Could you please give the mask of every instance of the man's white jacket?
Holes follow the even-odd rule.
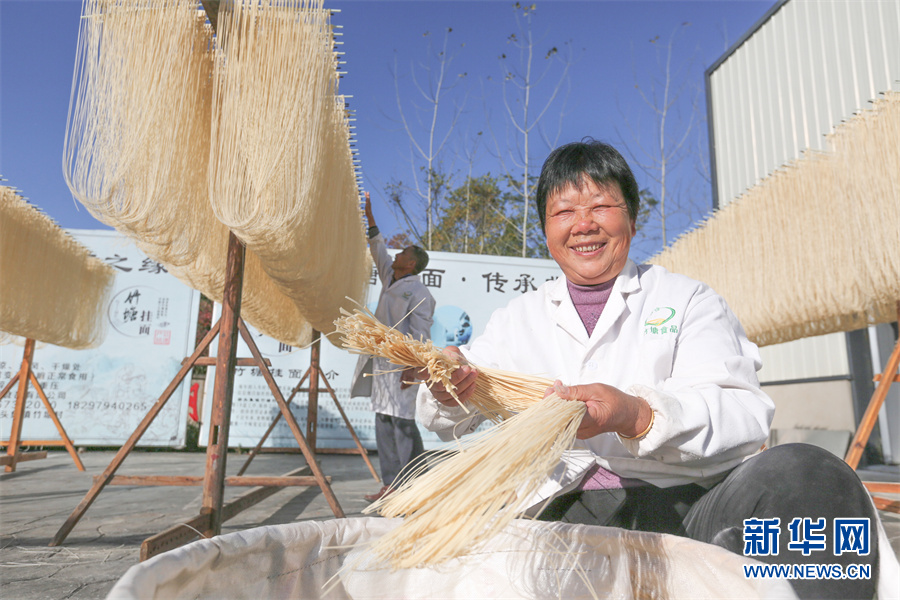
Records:
[[[636,265],[630,260],[618,278],[593,333],[589,336],[570,298],[564,277],[544,284],[537,290],[517,298],[492,315],[483,334],[461,350],[470,363],[560,380],[565,384],[605,383],[645,399],[656,413],[651,431],[640,440],[626,440],[611,432],[577,442],[539,494],[542,499],[573,489],[595,462],[623,477],[637,478],[661,487],[692,483],[712,485],[726,472],[760,449],[768,433],[774,410],[773,401],[760,389],[756,373],[761,364],[757,347],[747,339],[742,327],[722,298],[704,284],[656,266]],[[444,407],[435,401],[424,385],[419,388],[417,418],[445,441],[473,430],[479,423],[457,407]]]
[[[387,251],[383,237],[380,233],[369,240],[370,248],[382,286],[375,315],[381,323],[395,327],[398,331],[423,341],[429,339],[436,301],[417,275],[410,275],[392,283],[393,274],[392,258]],[[358,360],[351,384],[351,397],[371,396],[373,410],[379,413],[407,419],[415,419],[415,398],[418,385],[400,389],[400,367],[385,360],[362,355]]]

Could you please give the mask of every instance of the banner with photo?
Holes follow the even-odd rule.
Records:
[[[462,345],[482,332],[490,315],[518,295],[533,290],[546,281],[561,276],[560,268],[551,260],[431,252],[428,268],[419,276],[437,301],[431,337],[436,346]],[[255,447],[280,411],[258,368],[236,367],[229,437],[231,447]],[[375,449],[374,414],[368,397],[349,398],[350,383],[358,357],[323,339],[321,345],[320,366],[364,447]],[[258,333],[248,324],[262,355],[271,361],[272,374],[286,399],[309,368],[310,350],[287,346]],[[320,383],[317,425],[317,448],[351,448],[355,445],[326,387]],[[214,368],[209,368],[205,385],[200,443],[204,445],[208,442],[208,424],[212,400]],[[281,419],[263,447],[296,447],[296,443],[287,424]],[[305,435],[307,422],[308,394],[300,391],[291,403],[292,411]],[[381,286],[373,270],[366,306],[374,313]],[[432,448],[440,444],[436,434],[421,430],[426,448]],[[250,357],[249,348],[240,340],[237,357]],[[214,321],[220,309],[217,305]]]
[[[127,440],[178,371],[184,358],[193,352],[200,294],[169,275],[164,266],[146,256],[126,237],[114,231],[96,230],[69,230],[70,235],[115,269],[116,277],[109,304],[104,308],[107,330],[103,343],[97,349],[73,350],[37,342],[32,368],[69,437],[76,446],[120,446]],[[188,373],[188,383],[178,388],[139,442],[141,446],[184,446],[190,377]],[[22,440],[59,440],[59,434],[33,386],[29,385],[22,429]],[[24,340],[20,339],[0,345],[0,386],[4,385],[20,370]],[[16,386],[0,402],[0,437],[9,440],[16,397]]]

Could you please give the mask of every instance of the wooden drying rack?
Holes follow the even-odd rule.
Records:
[[[376,482],[381,481],[368,456],[368,451],[364,448],[340,403],[335,392],[320,368],[320,335],[319,331],[314,331],[310,357],[310,366],[293,389],[287,400],[288,405],[299,391],[308,393],[307,423],[307,442],[314,453],[319,454],[361,454]],[[320,379],[324,384],[355,443],[356,448],[317,448],[317,424],[319,384]],[[275,417],[255,448],[250,452],[246,461],[236,475],[242,475],[256,456],[263,451],[262,447],[282,417],[282,413],[278,413]],[[275,448],[270,451],[289,451],[293,449],[281,448]],[[310,382],[307,388],[302,387],[308,377]]]
[[[5,456],[0,456],[0,464],[5,465],[5,472],[14,472],[18,462],[47,458],[47,451],[20,452],[21,446],[64,446],[80,471],[85,471],[82,461],[39,382],[32,370],[33,359],[35,350],[35,340],[28,338],[25,343],[23,357],[20,369],[0,392],[1,400],[17,382],[19,383],[14,408],[12,426]],[[21,435],[29,382],[33,386],[61,437],[61,441],[55,440],[22,440]]]
[[[900,383],[900,375],[897,370],[900,365],[900,336],[897,341],[884,369],[883,373],[875,375],[874,379],[878,384],[858,427],[845,458],[845,462],[853,469],[857,468],[868,440],[877,421],[880,410],[884,402],[891,384],[896,382]],[[862,482],[872,494],[881,493],[900,494],[900,483],[886,482]],[[873,496],[873,502],[878,509],[892,512],[900,513],[900,501],[892,501],[884,497]],[[900,324],[900,300],[897,304],[898,324]]]
[[[314,447],[309,445],[270,371],[268,361],[264,359],[240,316],[245,248],[232,232],[229,241],[221,317],[200,342],[191,356],[184,360],[179,371],[147,414],[101,475],[95,477],[91,488],[59,530],[49,546],[57,546],[61,544],[106,485],[204,486],[201,513],[192,519],[144,540],[140,555],[141,561],[196,539],[198,531],[205,538],[220,534],[222,523],[286,486],[319,486],[336,518],[344,518],[344,513],[330,486],[330,478],[325,476],[316,459]],[[177,476],[116,476],[116,472],[185,377],[196,364],[216,366],[205,472],[203,477]],[[308,464],[281,476],[248,477],[244,476],[226,477],[225,471],[235,371],[235,366],[255,366],[259,369],[280,408],[280,416],[286,420]],[[257,487],[225,505],[223,501],[225,484],[236,486]],[[317,388],[309,390],[311,411],[308,418],[308,429],[314,432]],[[252,358],[236,358],[238,336],[242,337],[250,350]],[[204,359],[199,357],[218,335],[218,356]],[[353,432],[360,453],[372,469],[365,450]],[[320,366],[313,361],[307,373],[321,374]],[[240,470],[245,471],[250,461]],[[313,475],[303,474],[309,470]]]
[[[377,475],[327,380],[320,374],[318,344],[314,344],[311,365],[307,372],[310,382],[307,427],[312,443],[308,444],[268,367],[240,316],[245,249],[235,235],[230,232],[227,252],[226,273],[221,316],[187,359],[166,389],[101,475],[94,478],[94,484],[51,541],[50,546],[60,545],[106,485],[203,485],[202,507],[197,517],[144,540],[140,555],[141,561],[196,539],[198,531],[204,537],[219,535],[223,522],[286,486],[319,486],[336,518],[344,517],[343,511],[316,459],[315,452],[318,383],[321,377],[332,396],[357,445],[357,450],[348,452],[362,454],[376,480]],[[203,364],[216,366],[204,477],[142,476],[115,476],[117,470],[193,366]],[[247,477],[242,474],[265,440],[261,441],[237,476],[225,477],[235,369],[237,365],[258,367],[279,407],[281,415],[288,424],[308,465],[279,477]],[[222,503],[225,484],[257,487],[227,504]],[[220,0],[200,0],[215,32]],[[242,336],[253,358],[236,358],[238,335]],[[203,359],[199,357],[218,335],[217,357]],[[302,380],[290,398],[299,391]],[[303,475],[309,469],[313,475]]]

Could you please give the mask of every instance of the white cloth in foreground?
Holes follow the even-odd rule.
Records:
[[[480,598],[528,599],[635,598],[796,598],[787,579],[746,579],[743,566],[761,564],[714,546],[681,537],[593,526],[519,520],[510,525],[481,551],[438,567],[391,572],[367,567],[342,573],[337,584],[328,593],[322,588],[342,567],[360,557],[361,549],[347,547],[372,541],[402,523],[400,519],[356,518],[304,522],[256,528],[195,542],[131,567],[112,589],[108,599],[152,599],[199,598],[221,599],[298,598],[307,599]]]

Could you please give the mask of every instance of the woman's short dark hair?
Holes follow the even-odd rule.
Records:
[[[631,220],[636,221],[640,205],[639,187],[630,168],[620,153],[610,145],[587,137],[583,141],[566,144],[553,150],[544,163],[536,189],[536,201],[542,229],[545,229],[547,198],[571,185],[580,187],[585,176],[590,178],[598,186],[614,181],[618,184],[622,192]]]

